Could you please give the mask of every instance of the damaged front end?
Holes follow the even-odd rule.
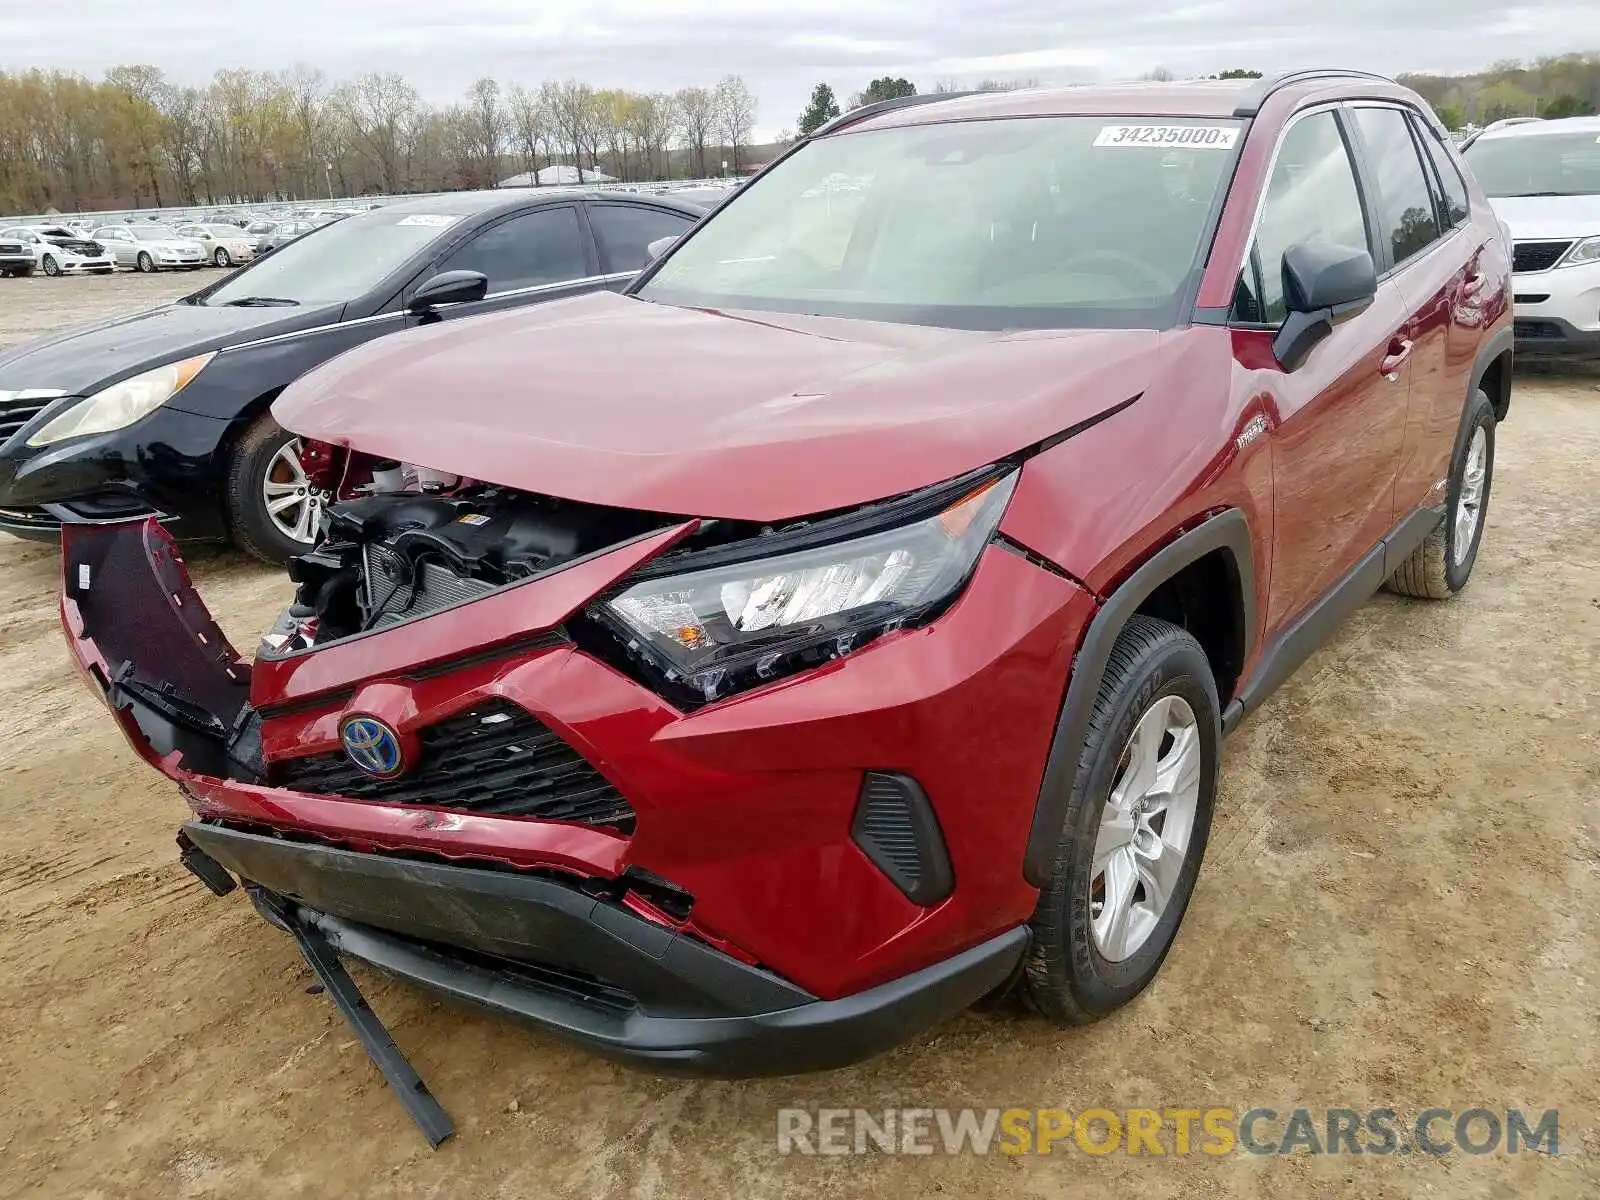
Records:
[[[195,815],[182,832],[183,862],[217,892],[242,882],[265,917],[293,934],[337,1001],[355,988],[328,968],[336,955],[353,956],[442,993],[526,1020],[606,1054],[655,1067],[722,1076],[800,1072],[855,1062],[965,1007],[1006,980],[1021,958],[1032,894],[1012,871],[971,869],[966,897],[952,897],[951,858],[935,822],[886,857],[863,805],[922,805],[914,774],[963,780],[951,741],[924,732],[972,720],[962,687],[975,687],[984,721],[1046,739],[1055,703],[1021,678],[1044,675],[1090,600],[1067,582],[989,544],[1016,474],[1004,465],[881,504],[767,528],[576,502],[376,463],[359,493],[328,506],[317,545],[290,565],[295,600],[246,662],[208,615],[169,536],[154,520],[65,528],[60,613],[75,660],[142,758],[178,783]],[[984,562],[981,602],[956,615],[943,654],[920,653],[909,638],[949,610]],[[974,810],[1028,785],[1003,767],[946,792]],[[1014,859],[1011,828],[983,821],[976,854]],[[391,1043],[357,1026],[375,1061],[404,1085]],[[1012,660],[985,655],[997,611],[1019,648]],[[860,647],[885,645],[881,667],[854,667]]]

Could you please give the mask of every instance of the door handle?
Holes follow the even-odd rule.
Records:
[[[1390,341],[1387,356],[1382,360],[1380,371],[1391,382],[1397,381],[1400,369],[1409,358],[1414,347],[1414,341],[1398,336]]]

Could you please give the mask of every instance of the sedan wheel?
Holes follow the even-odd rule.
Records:
[[[310,483],[300,460],[301,440],[296,438],[282,445],[270,460],[262,485],[262,498],[266,512],[280,534],[293,541],[307,546],[311,544],[317,531],[322,508],[328,498],[327,494]]]
[[[136,260],[136,269],[142,273],[153,273],[156,269],[156,265],[151,255],[147,252],[140,252]]]
[[[45,275],[52,277],[59,277],[62,273],[62,269],[54,256],[46,254],[42,261],[42,265]]]
[[[226,248],[218,247],[214,254],[214,262],[217,267],[222,268],[226,268],[232,265],[230,256]]]

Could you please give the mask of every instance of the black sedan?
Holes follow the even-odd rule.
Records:
[[[648,260],[650,243],[685,232],[707,207],[666,197],[527,191],[456,194],[401,202],[315,229],[218,282],[171,304],[0,352],[0,530],[27,537],[54,537],[62,521],[99,521],[156,513],[185,540],[229,540],[260,558],[276,562],[303,551],[315,534],[326,492],[306,472],[298,439],[274,424],[267,408],[294,378],[356,345],[410,327],[623,286]]]

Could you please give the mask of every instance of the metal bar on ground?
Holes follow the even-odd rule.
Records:
[[[266,909],[295,937],[301,951],[328,994],[361,1041],[369,1056],[434,1149],[454,1134],[453,1122],[399,1049],[381,1019],[375,1014],[322,932],[302,921],[291,904],[262,888],[251,887],[254,900]]]

